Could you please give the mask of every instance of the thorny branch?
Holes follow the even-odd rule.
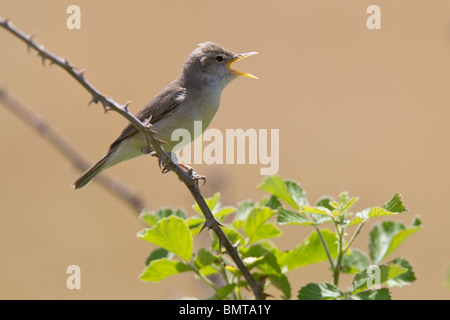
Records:
[[[44,65],[46,60],[50,60],[50,64],[56,64],[65,70],[81,85],[93,96],[90,102],[101,103],[105,111],[112,110],[117,112],[124,117],[140,131],[144,134],[151,148],[155,154],[165,165],[169,169],[175,173],[178,177],[186,186],[199,206],[205,218],[205,227],[214,231],[218,238],[220,243],[226,250],[242,273],[257,300],[263,300],[267,297],[263,290],[263,283],[255,280],[249,271],[245,266],[236,248],[229,240],[221,228],[220,224],[214,217],[206,203],[198,187],[198,181],[194,179],[176,163],[174,163],[168,153],[164,151],[161,145],[161,141],[153,135],[157,133],[151,129],[151,123],[143,123],[127,110],[129,102],[123,105],[119,104],[111,98],[105,96],[101,93],[86,80],[84,74],[84,70],[79,71],[66,59],[57,56],[45,49],[42,45],[38,45],[34,40],[33,35],[29,36],[12,26],[11,21],[0,18],[0,25],[7,30],[26,43],[29,50],[32,49],[36,50]]]

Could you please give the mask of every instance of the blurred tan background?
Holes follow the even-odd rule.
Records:
[[[0,17],[11,17],[14,25],[27,33],[37,32],[36,41],[58,55],[68,57],[76,66],[87,69],[86,76],[99,90],[122,103],[133,100],[130,107],[134,113],[177,76],[185,58],[200,42],[214,41],[235,52],[257,51],[261,54],[239,62],[238,69],[257,75],[261,80],[237,79],[224,91],[221,107],[211,126],[223,130],[230,128],[280,129],[280,176],[300,181],[312,202],[324,194],[336,197],[342,190],[361,197],[355,209],[384,204],[397,191],[403,195],[410,212],[396,219],[409,224],[417,214],[423,219],[424,229],[407,240],[391,258],[398,256],[408,258],[414,267],[418,280],[409,287],[392,290],[393,299],[450,299],[450,289],[445,286],[446,271],[450,264],[448,195],[450,190],[449,147],[450,1],[436,1],[265,1],[75,1],[81,8],[81,30],[68,30],[66,9],[73,1],[1,0]],[[143,283],[138,278],[148,254],[154,247],[134,236],[144,227],[131,208],[95,183],[77,192],[69,187],[80,173],[47,142],[0,105],[0,299],[165,299],[192,296],[207,299],[213,292],[190,274],[179,275],[157,283]],[[99,105],[86,106],[91,96],[58,67],[43,67],[35,54],[28,54],[25,45],[1,28],[0,33],[0,83],[44,116],[93,162],[101,156],[127,122],[115,113],[104,114]],[[154,159],[142,157],[108,170],[135,188],[152,210],[165,206],[185,208],[192,216],[191,196],[174,174],[161,175]],[[248,198],[259,199],[265,194],[255,187],[262,181],[258,165],[196,165],[195,169],[209,178],[203,192],[207,197],[221,191],[223,204],[231,205]],[[289,274],[294,298],[299,288],[309,282],[331,280],[327,263],[299,269]],[[283,249],[292,248],[311,232],[311,228],[285,227],[283,236],[275,241]],[[82,290],[68,290],[66,268],[72,264],[80,265],[82,274]],[[368,30],[366,7],[375,3],[381,7],[381,30]],[[368,225],[354,245],[367,251]],[[207,246],[207,232],[196,238],[196,247]],[[349,277],[341,283],[349,284]]]

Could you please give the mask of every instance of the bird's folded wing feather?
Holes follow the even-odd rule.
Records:
[[[186,89],[179,86],[174,82],[163,90],[163,91],[154,98],[143,108],[135,115],[140,121],[145,122],[151,117],[151,125],[162,119],[168,116],[175,111],[175,110],[184,99],[186,95]],[[117,139],[112,144],[109,149],[112,149],[125,139],[133,135],[138,131],[135,126],[129,123],[123,130]]]

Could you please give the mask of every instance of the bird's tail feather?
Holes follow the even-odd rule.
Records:
[[[95,164],[87,170],[73,183],[72,187],[75,189],[79,189],[83,187],[89,183],[96,175],[105,169],[109,167],[110,166],[105,166],[106,163],[109,158],[109,153],[108,153],[101,159]]]

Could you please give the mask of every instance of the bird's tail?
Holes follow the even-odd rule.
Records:
[[[96,175],[105,169],[109,167],[105,165],[107,161],[109,158],[109,153],[108,153],[101,159],[95,164],[87,170],[72,184],[72,188],[77,189],[79,189],[83,187],[89,183]]]

